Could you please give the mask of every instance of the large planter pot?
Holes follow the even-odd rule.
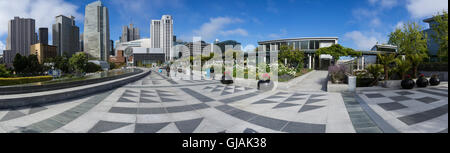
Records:
[[[226,84],[227,85],[235,83],[234,82],[232,79],[232,77],[223,75],[221,81],[222,84]]]
[[[414,80],[410,79],[406,79],[408,80],[403,80],[401,83],[402,88],[405,89],[413,89],[415,85],[415,84]]]
[[[436,77],[432,77],[432,79],[431,77],[429,82],[431,86],[436,86],[440,84],[440,79]]]
[[[420,77],[422,78],[417,79],[416,83],[418,87],[424,88],[428,86],[429,81],[424,77]]]
[[[259,80],[258,83],[258,90],[263,91],[269,91],[273,89],[274,87],[274,82],[270,80]]]

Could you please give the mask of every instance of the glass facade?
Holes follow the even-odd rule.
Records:
[[[261,43],[261,45],[265,45],[266,47],[266,51],[270,51],[270,45],[276,45],[279,47],[277,48],[279,51],[280,47],[280,46],[286,45],[295,48],[293,49],[306,50],[316,50],[320,48],[321,48],[321,43],[322,45],[327,44],[335,44],[335,41],[333,40],[304,40],[300,41],[293,41],[277,42],[269,43],[271,42],[265,43]]]

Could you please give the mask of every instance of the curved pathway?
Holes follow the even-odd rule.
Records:
[[[309,76],[308,76],[303,80],[295,85],[289,88],[289,90],[293,91],[304,92],[326,92],[326,87],[327,81],[328,71],[312,71],[314,72],[310,72]]]

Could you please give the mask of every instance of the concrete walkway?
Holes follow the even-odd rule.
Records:
[[[328,71],[313,71],[309,76],[300,82],[299,82],[295,85],[289,88],[290,91],[312,92],[326,92],[326,87]]]

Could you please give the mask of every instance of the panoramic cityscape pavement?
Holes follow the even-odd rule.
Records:
[[[0,132],[14,132],[99,133],[105,132],[110,133],[277,133],[281,132],[294,133],[346,133],[361,132],[365,133],[392,132],[447,132],[448,126],[448,83],[437,88],[421,89],[409,91],[365,91],[358,95],[364,102],[360,105],[357,101],[357,97],[350,93],[328,93],[323,91],[305,92],[292,92],[277,90],[266,92],[262,92],[252,88],[235,85],[224,85],[215,80],[174,80],[166,78],[164,73],[153,72],[149,76],[120,88],[89,96],[46,105],[0,110]],[[383,118],[379,120],[365,108],[360,106],[369,106],[374,114]]]

